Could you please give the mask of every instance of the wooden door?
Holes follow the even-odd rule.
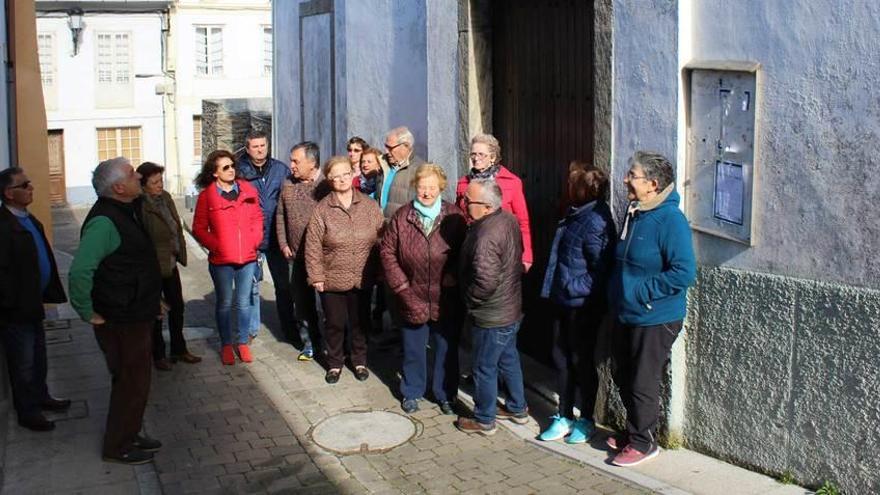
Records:
[[[64,142],[62,130],[48,130],[48,137],[49,165],[49,188],[50,202],[52,206],[61,206],[66,204],[66,188],[64,158]]]
[[[492,6],[493,132],[502,145],[502,162],[522,179],[529,210],[535,263],[524,284],[527,318],[524,327],[522,348],[539,358],[545,358],[549,343],[546,310],[538,295],[557,222],[569,163],[576,159],[591,161],[593,154],[593,13],[591,0],[494,0]]]

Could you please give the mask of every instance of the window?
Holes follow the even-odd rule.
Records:
[[[263,75],[271,75],[273,63],[273,34],[272,27],[263,27]]]
[[[38,44],[38,55],[41,74],[41,80],[44,87],[49,86],[53,86],[55,83],[54,50],[54,36],[50,33],[40,33],[37,38]]]
[[[221,27],[195,27],[195,54],[196,74],[203,76],[217,76],[222,74],[223,70],[223,40]]]
[[[201,161],[202,153],[202,117],[194,115],[193,118],[193,145],[194,157],[197,163]]]
[[[137,127],[126,127],[122,128],[97,128],[97,134],[98,156],[99,161],[105,160],[119,156],[124,156],[130,159],[133,164],[137,164],[141,162],[141,128]]]
[[[99,85],[128,85],[130,81],[130,39],[128,33],[97,33],[97,77]]]

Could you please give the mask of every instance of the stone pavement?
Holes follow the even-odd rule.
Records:
[[[77,321],[67,306],[59,308],[56,329],[49,330],[50,390],[76,401],[70,412],[59,419],[55,432],[35,433],[17,427],[11,414],[6,449],[5,493],[168,493],[646,493],[642,488],[529,444],[502,428],[492,437],[468,436],[453,429],[452,417],[440,415],[436,407],[427,403],[412,418],[418,427],[416,437],[389,452],[338,456],[320,448],[311,440],[310,431],[318,422],[343,411],[381,410],[398,411],[396,366],[398,358],[394,353],[370,353],[372,376],[362,384],[346,371],[337,385],[326,385],[320,365],[296,361],[297,351],[265,329],[252,347],[257,361],[249,365],[221,366],[217,350],[217,338],[203,329],[213,327],[213,296],[204,256],[191,246],[191,263],[182,273],[187,309],[186,318],[188,343],[191,351],[206,358],[198,365],[177,364],[171,372],[154,372],[152,390],[145,421],[145,430],[166,444],[153,463],[132,468],[100,461],[100,445],[109,392],[109,381],[105,365],[89,326]],[[76,247],[78,229],[85,210],[55,210],[56,245],[62,270],[66,270]],[[274,306],[271,301],[262,308],[270,328],[274,328]],[[271,300],[269,283],[263,291]]]

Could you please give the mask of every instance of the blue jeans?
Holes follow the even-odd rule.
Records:
[[[460,326],[446,321],[433,321],[417,326],[404,326],[401,331],[403,344],[403,369],[400,391],[405,399],[416,399],[424,396],[427,386],[427,345],[431,336],[433,336],[434,362],[433,368],[432,391],[436,402],[452,401],[457,396],[459,372],[458,345]]]
[[[261,323],[261,311],[260,284],[263,279],[263,263],[265,260],[265,255],[258,251],[258,259],[255,263],[253,278],[253,282],[251,288],[251,294],[249,300],[250,317],[247,327],[248,334],[255,337],[259,331]]]
[[[41,321],[25,323],[9,323],[0,329],[0,335],[6,352],[7,362],[13,396],[14,407],[20,419],[28,418],[41,414],[41,403],[49,398],[46,381],[47,373],[47,356],[45,334]]]
[[[483,424],[493,424],[496,416],[496,404],[499,373],[508,391],[508,398],[505,405],[507,410],[514,413],[523,412],[526,408],[522,371],[516,342],[521,320],[503,327],[486,328],[472,325],[473,373],[475,384],[474,402],[475,401],[474,415],[477,421]]]
[[[237,344],[248,344],[250,319],[252,315],[251,306],[251,296],[254,283],[254,277],[257,265],[255,261],[242,265],[209,265],[209,271],[213,281],[216,296],[215,315],[222,345],[232,344],[232,323],[231,319],[233,306],[237,308],[238,334]]]

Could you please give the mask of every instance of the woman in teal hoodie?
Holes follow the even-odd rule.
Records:
[[[679,196],[674,187],[675,179],[674,170],[669,160],[659,154],[639,151],[630,160],[630,168],[624,180],[630,202],[616,248],[615,261],[609,288],[609,300],[616,319],[614,334],[617,372],[615,377],[627,415],[625,437],[611,437],[608,442],[610,447],[618,451],[611,463],[620,466],[632,466],[654,457],[659,453],[655,432],[660,412],[659,395],[662,372],[686,314],[686,294],[697,273],[689,223],[679,207]]]

